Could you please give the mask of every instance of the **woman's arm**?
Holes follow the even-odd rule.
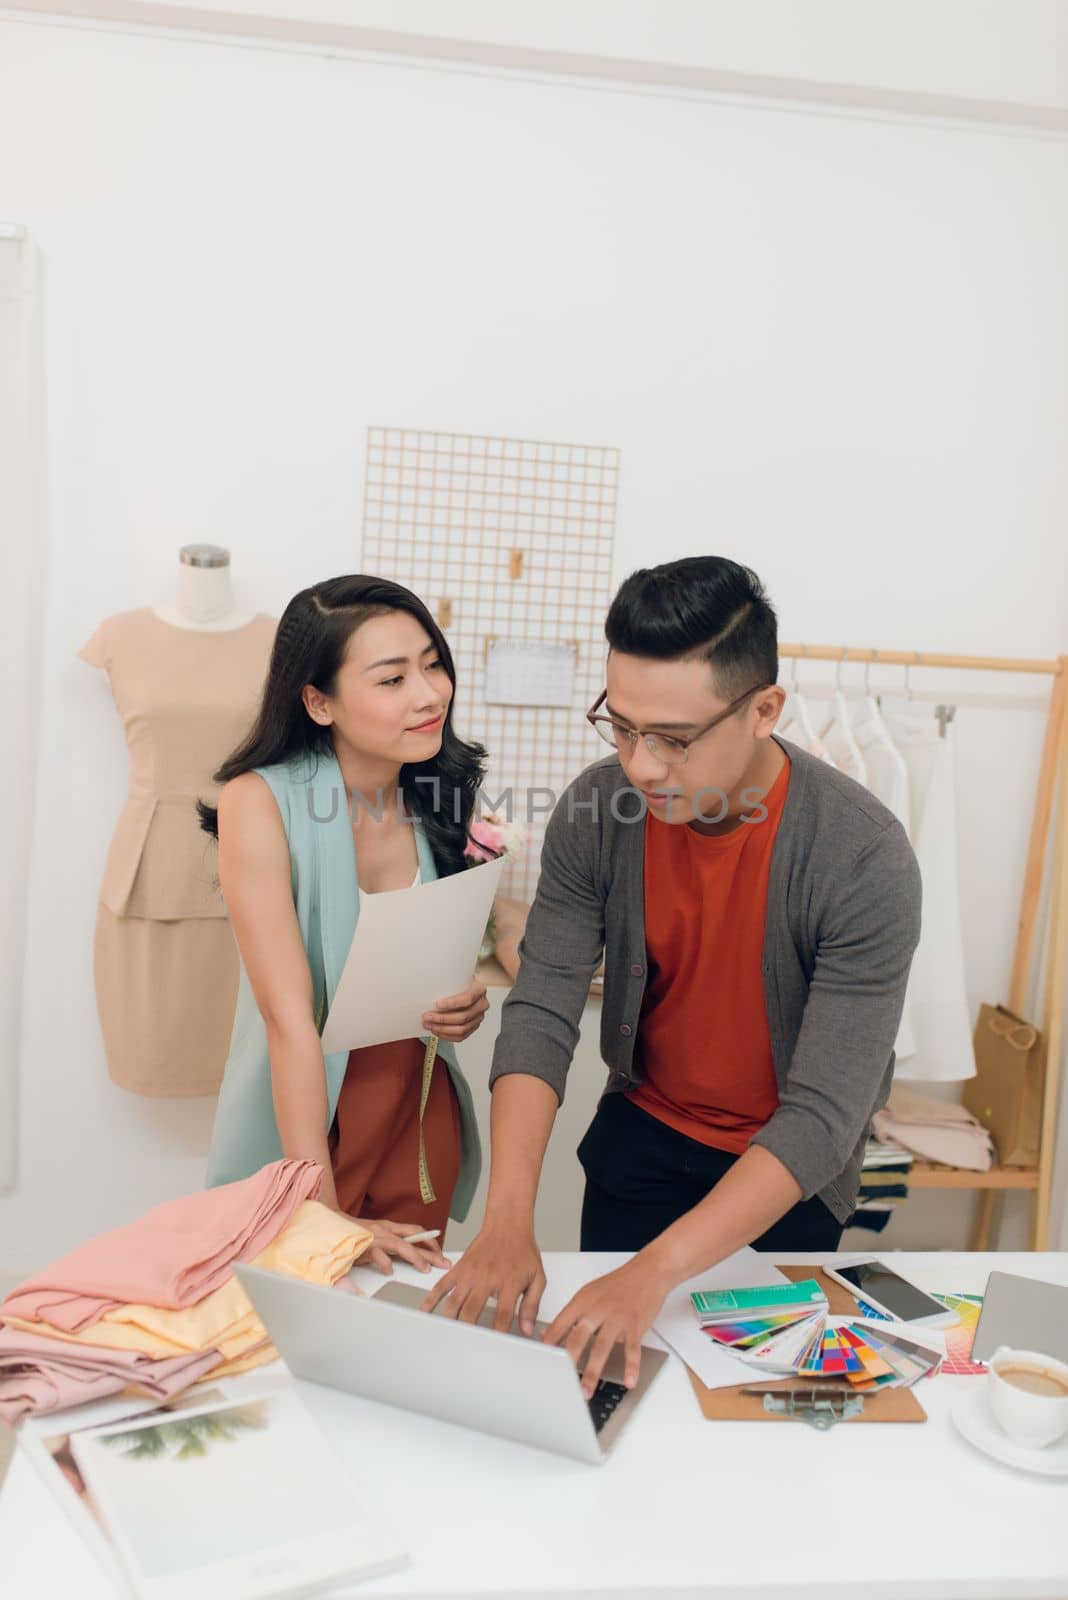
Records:
[[[315,1024],[315,1003],[311,975],[292,899],[289,851],[282,820],[270,789],[260,776],[250,771],[224,785],[218,803],[220,884],[240,952],[257,1004],[266,1026],[276,1120],[285,1157],[313,1159],[324,1168],[319,1200],[335,1209],[337,1204],[327,1138],[327,1099],[323,1052]]]
[[[496,931],[495,944],[495,954],[498,961],[513,982],[518,974],[520,964],[519,947],[523,937],[530,908],[525,901],[497,896],[494,902],[494,919]]]

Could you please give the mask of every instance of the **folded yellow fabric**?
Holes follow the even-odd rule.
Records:
[[[107,1336],[100,1342],[111,1344],[111,1334],[131,1341],[130,1347],[145,1351],[149,1344],[175,1346],[184,1351],[214,1348],[227,1358],[247,1348],[250,1338],[264,1337],[264,1330],[237,1278],[233,1278],[197,1305],[178,1311],[144,1305],[123,1308],[122,1312],[108,1314],[97,1327],[107,1330]]]
[[[330,1287],[347,1273],[372,1242],[372,1232],[351,1218],[343,1217],[318,1201],[305,1201],[297,1209],[288,1225],[254,1260],[254,1265]]]
[[[267,1339],[266,1331],[234,1275],[195,1305],[176,1310],[141,1304],[124,1305],[110,1311],[82,1333],[69,1335],[44,1322],[7,1316],[1,1319],[9,1326],[66,1342],[137,1351],[160,1358],[217,1348],[228,1362],[239,1361]],[[350,1270],[372,1241],[371,1231],[316,1201],[303,1201],[279,1236],[253,1259],[256,1266],[326,1286],[333,1285]],[[231,1375],[217,1366],[212,1377]]]
[[[260,1344],[250,1350],[242,1357],[225,1363],[212,1369],[205,1377],[211,1380],[236,1376],[242,1373],[270,1363],[278,1359],[278,1351],[270,1340],[265,1340]],[[196,1383],[202,1381],[197,1378]]]
[[[68,1334],[37,1321],[5,1316],[5,1325],[68,1343],[139,1352],[154,1357],[163,1358],[216,1348],[226,1359],[238,1355],[266,1333],[236,1279],[208,1295],[198,1306],[174,1313],[146,1306],[122,1308],[132,1314],[129,1321],[123,1316],[112,1322],[110,1313],[82,1334]]]

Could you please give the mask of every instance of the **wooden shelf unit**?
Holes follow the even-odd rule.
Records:
[[[1034,1191],[1038,1186],[1038,1169],[994,1167],[983,1172],[954,1168],[935,1163],[916,1161],[906,1179],[910,1189],[945,1189],[995,1191],[1015,1190]]]

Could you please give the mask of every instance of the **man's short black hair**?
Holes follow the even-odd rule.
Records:
[[[778,680],[777,617],[760,580],[750,568],[720,556],[696,556],[635,571],[623,582],[610,606],[605,625],[605,636],[612,651],[661,660],[705,660],[711,668],[717,693],[729,702],[757,684],[773,684]]]

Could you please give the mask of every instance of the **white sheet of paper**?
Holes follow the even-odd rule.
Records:
[[[574,695],[575,648],[569,643],[547,643],[525,640],[493,639],[490,644],[482,696],[487,703],[570,708]]]
[[[690,1299],[692,1293],[699,1290],[757,1287],[789,1281],[783,1273],[768,1263],[765,1257],[747,1246],[721,1262],[676,1287],[668,1296],[653,1326],[659,1336],[709,1388],[725,1387],[752,1382],[753,1369],[739,1358],[731,1355],[702,1331]]]
[[[505,862],[503,857],[446,877],[399,891],[362,894],[356,930],[322,1034],[323,1051],[329,1053],[426,1035],[422,1014],[433,1009],[436,1001],[461,992],[470,984]]]

